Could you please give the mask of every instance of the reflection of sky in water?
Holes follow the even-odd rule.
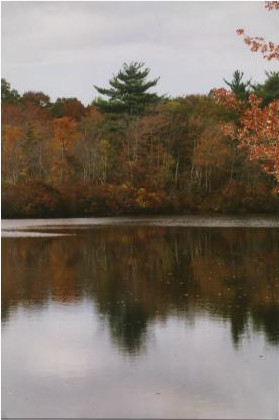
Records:
[[[126,216],[120,217],[79,218],[71,219],[22,219],[2,220],[1,224],[2,230],[2,237],[7,237],[48,236],[52,234],[45,231],[57,228],[67,229],[69,234],[72,229],[89,229],[95,226],[166,226],[173,227],[177,226],[200,227],[263,227],[270,228],[279,227],[278,217],[274,216],[267,217],[259,215],[260,216],[230,216],[226,215],[210,216],[196,216],[189,215],[187,216],[158,216],[130,217]],[[52,235],[59,235],[53,233]],[[36,232],[31,231],[36,230]]]
[[[51,417],[206,418],[277,418],[275,406],[278,388],[276,381],[278,358],[278,242],[279,238],[275,229],[270,229],[274,219],[254,218],[251,222],[255,228],[244,228],[246,218],[214,218],[215,227],[197,227],[198,220],[205,226],[210,222],[208,218],[191,218],[175,217],[150,219],[115,218],[111,225],[108,219],[79,219],[71,226],[72,221],[4,221],[4,233],[31,236],[2,238],[2,310],[3,340],[2,367],[3,375],[2,405],[5,415],[11,417]]]
[[[276,346],[269,346],[261,332],[254,333],[252,328],[248,328],[238,348],[233,347],[229,322],[197,312],[191,321],[170,314],[165,322],[154,320],[148,324],[145,347],[142,352],[129,356],[113,343],[105,320],[101,319],[92,301],[83,299],[79,302],[66,304],[48,302],[41,308],[29,310],[20,306],[12,309],[8,320],[3,323],[2,336],[2,405],[5,417],[84,417],[215,418],[276,418],[276,365],[278,358]]]

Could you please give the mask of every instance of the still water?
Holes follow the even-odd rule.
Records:
[[[278,222],[274,219],[256,218],[139,218],[2,221],[2,417],[123,418],[278,419],[278,387],[278,322],[279,296],[278,292],[279,246]]]

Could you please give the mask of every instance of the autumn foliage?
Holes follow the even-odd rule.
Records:
[[[248,149],[251,160],[258,161],[264,170],[275,177],[278,185],[279,183],[279,105],[278,101],[273,101],[266,106],[261,108],[262,100],[253,93],[249,94],[249,101],[247,105],[244,105],[243,102],[238,100],[233,92],[229,92],[224,89],[215,89],[213,93],[218,103],[230,109],[239,113],[240,117],[237,125],[232,123],[222,125],[222,129],[225,135],[238,141],[238,147]]]
[[[238,147],[248,149],[250,160],[257,161],[266,172],[274,176],[276,183],[275,192],[279,193],[279,105],[278,98],[268,103],[264,107],[262,99],[251,91],[247,101],[240,100],[237,96],[235,92],[224,89],[214,89],[212,92],[217,103],[236,113],[238,117],[236,123],[222,124],[221,126],[225,135],[238,142]],[[237,29],[237,35],[244,35],[244,40],[253,52],[260,51],[267,60],[279,59],[279,45],[272,42],[265,42],[262,37],[257,37],[253,38],[246,36],[243,29]],[[269,10],[279,10],[279,2],[273,1],[271,2],[265,2],[265,7]]]
[[[5,98],[2,106],[2,217],[75,217],[103,215],[206,212],[272,212],[276,210],[276,186],[279,180],[278,167],[278,102],[273,99],[277,94],[273,87],[277,76],[273,74],[268,76],[268,95],[264,96],[266,103],[262,103],[261,98],[253,93],[246,95],[247,83],[241,83],[242,73],[236,72],[237,77],[233,83],[227,83],[239,93],[218,88],[207,95],[193,95],[172,99],[156,98],[157,104],[142,106],[137,114],[117,109],[106,113],[92,105],[85,107],[75,98],[62,98],[53,103],[49,102],[49,97],[41,92],[28,92],[21,97],[4,80]],[[257,86],[261,93],[267,85]]]
[[[269,110],[275,111],[273,103],[263,109],[255,100],[242,116],[244,125],[236,123],[236,119],[243,104],[227,93],[220,92],[226,103],[232,103],[231,109],[222,106],[209,96],[192,96],[166,101],[150,112],[135,120],[122,124],[122,119],[112,119],[91,107],[85,108],[85,115],[78,121],[65,116],[54,118],[50,110],[47,118],[37,109],[42,105],[35,105],[28,109],[21,104],[2,104],[2,217],[64,217],[124,214],[141,214],[195,212],[213,212],[273,211],[277,204],[272,192],[274,185],[273,178],[260,169],[251,151],[247,154],[246,148],[248,121],[258,120],[249,130],[249,141],[259,144]],[[270,147],[261,153],[271,153],[270,161],[260,162],[271,174],[273,162]],[[268,131],[270,139],[277,128],[277,122],[272,120]],[[230,128],[232,135],[227,136],[220,124]],[[242,139],[241,148],[237,136]]]
[[[252,52],[260,52],[266,60],[270,60],[275,59],[279,59],[279,45],[271,41],[266,41],[263,37],[259,36],[253,37],[250,36],[245,33],[244,29],[237,29],[236,33],[240,36],[243,36],[244,42],[249,47]],[[268,10],[279,10],[279,1],[265,1],[265,8]]]

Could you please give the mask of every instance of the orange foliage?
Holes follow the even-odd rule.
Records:
[[[215,89],[213,92],[217,102],[233,110],[238,110],[243,109],[240,117],[239,124],[237,128],[233,124],[223,125],[223,130],[224,134],[239,141],[239,147],[249,149],[250,160],[258,160],[264,170],[275,177],[278,185],[279,183],[279,105],[278,101],[273,101],[263,108],[261,106],[261,99],[254,94],[249,94],[249,107],[243,108],[243,102],[238,101],[234,93],[225,91],[225,89]]]
[[[53,119],[53,142],[54,150],[57,149],[61,152],[59,158],[55,160],[54,168],[54,172],[59,172],[59,179],[60,183],[62,182],[67,169],[65,157],[71,142],[73,139],[76,132],[75,131],[77,125],[75,121],[68,117],[61,117],[63,118]]]
[[[241,101],[237,99],[235,94],[225,89],[214,89],[213,94],[217,102],[234,111],[240,114],[239,127],[235,128],[232,124],[223,125],[223,131],[228,137],[238,139],[240,148],[244,147],[248,149],[251,160],[257,160],[265,171],[275,177],[277,184],[276,190],[279,191],[279,105],[278,101],[274,101],[262,108],[262,100],[253,93],[249,94],[249,105],[247,106]],[[238,29],[237,34],[243,36],[245,42],[250,48],[252,52],[260,51],[267,60],[279,59],[279,45],[272,42],[267,42],[261,37],[252,38],[245,35],[244,29]],[[279,1],[267,1],[264,6],[269,10],[279,10]]]
[[[88,109],[88,115],[91,121],[97,122],[101,122],[104,118],[104,117],[95,107],[91,106],[89,106]]]
[[[245,34],[244,29],[239,29],[235,32],[240,36],[244,36],[244,41],[249,47],[252,52],[261,52],[266,60],[279,59],[279,44],[275,44],[274,42],[270,42],[265,41],[263,37],[251,37]],[[265,7],[269,10],[279,10],[279,2],[275,1],[269,2],[265,2]]]
[[[9,125],[7,123],[3,128],[4,132],[3,135],[3,139],[4,147],[5,145],[8,149],[11,147],[15,144],[18,139],[19,141],[21,134],[22,136],[22,131],[21,127]]]
[[[54,132],[54,139],[58,140],[59,141],[63,140],[64,142],[68,142],[73,134],[76,127],[76,123],[71,118],[67,117],[62,117],[64,118],[59,118],[54,120],[53,122]]]

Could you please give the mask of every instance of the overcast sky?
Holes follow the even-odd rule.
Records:
[[[211,88],[224,86],[223,77],[230,79],[234,70],[239,69],[243,71],[246,77],[256,81],[264,80],[264,71],[278,69],[278,64],[264,60],[259,53],[251,53],[240,37],[234,32],[238,28],[245,28],[248,34],[255,36],[263,36],[268,40],[278,41],[278,13],[264,9],[264,2],[199,2],[195,1],[171,2],[97,2],[93,1],[83,2],[14,2],[2,1],[2,75],[21,93],[29,90],[42,91],[48,94],[53,101],[58,97],[77,97],[84,103],[88,105],[97,94],[92,85],[107,86],[109,78],[119,70],[123,62],[142,61],[151,69],[150,77],[160,76],[156,91],[173,96],[200,93],[207,93]]]

